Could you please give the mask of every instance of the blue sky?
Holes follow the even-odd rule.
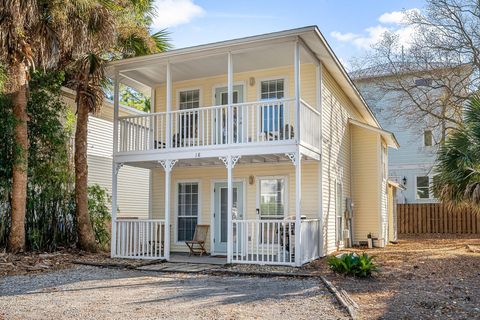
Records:
[[[154,29],[167,28],[171,33],[171,37],[174,47],[178,48],[258,34],[288,29],[310,25],[318,25],[320,29],[341,60],[348,65],[352,58],[360,55],[387,30],[395,31],[407,42],[412,31],[401,23],[403,10],[420,9],[425,5],[422,0],[306,0],[280,1],[267,0],[245,1],[215,0],[156,0],[158,15],[154,23]]]

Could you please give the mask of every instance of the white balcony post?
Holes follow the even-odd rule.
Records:
[[[301,158],[301,154],[298,150],[297,152],[285,154],[287,155],[295,166],[295,201],[296,205],[295,210],[295,265],[300,267],[302,262],[301,259],[302,255],[301,254],[302,247],[301,240]]]
[[[119,107],[119,84],[120,86],[119,80],[120,82],[119,72],[115,70],[114,81],[114,106],[113,137],[113,152],[115,155],[118,151],[118,127]]]
[[[167,113],[166,120],[166,147],[169,148],[171,147],[171,143],[172,135],[171,137],[172,122],[171,113],[172,105],[172,100],[171,96],[172,92],[172,88],[171,67],[170,62],[167,62],[166,69],[166,109]]]
[[[233,255],[233,221],[232,217],[233,205],[233,169],[238,160],[241,156],[233,156],[229,155],[225,157],[219,157],[224,163],[227,169],[227,179],[228,197],[227,195],[228,200],[227,207],[228,205],[227,212],[227,263],[231,263]]]
[[[316,107],[320,114],[320,122],[318,128],[317,127],[316,141],[318,141],[320,150],[321,150],[322,144],[321,138],[322,134],[322,109],[323,99],[322,95],[323,79],[323,68],[321,62],[318,62],[316,68]]]
[[[295,137],[298,143],[300,141],[300,131],[301,133],[300,126],[300,88],[300,44],[297,39],[294,46],[294,90],[295,100],[294,104],[295,112]]]
[[[177,161],[178,160],[161,160],[160,163],[164,169],[165,173],[165,227],[164,250],[164,255],[166,260],[168,261],[170,257],[170,211],[171,213],[170,206],[171,184],[171,172],[173,168]]]
[[[233,143],[233,105],[232,107],[233,101],[233,61],[231,52],[228,52],[228,58],[227,79],[227,83],[228,109],[228,125],[227,127],[228,133],[227,137],[229,145]]]
[[[116,256],[117,240],[116,224],[117,204],[117,195],[118,185],[117,187],[118,179],[118,173],[120,169],[123,165],[122,163],[116,163],[113,159],[112,166],[112,189],[111,222],[112,220],[111,227],[111,257]]]
[[[150,115],[149,119],[150,128],[149,126],[150,138],[150,150],[153,150],[155,147],[155,142],[157,130],[156,127],[157,124],[154,116]],[[155,111],[155,92],[156,92],[154,87],[151,88],[150,105],[150,114],[154,113]]]

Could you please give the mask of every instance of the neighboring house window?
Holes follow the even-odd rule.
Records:
[[[259,183],[260,205],[260,210],[259,214],[261,219],[283,219],[285,211],[285,178],[267,178],[265,179],[260,179]]]
[[[187,114],[180,114],[178,121],[179,121],[178,126],[179,133],[182,137],[187,138],[196,137],[196,130],[198,130],[198,125],[195,124],[198,118],[197,112],[192,112]],[[180,91],[179,96],[179,106],[180,110],[186,110],[199,108],[200,102],[200,91],[201,90],[197,89],[192,90]]]
[[[431,130],[425,130],[424,133],[424,146],[429,147],[433,145],[433,134]]]
[[[415,81],[415,85],[418,86],[431,86],[432,84],[432,79],[430,78],[419,78],[421,79],[416,79]]]
[[[427,176],[417,176],[416,179],[416,193],[417,199],[430,199],[430,184],[429,177]]]
[[[198,183],[178,183],[178,204],[177,227],[177,239],[179,242],[182,241],[192,240],[196,225],[197,225],[198,219],[199,203],[198,205],[199,192],[199,188]]]
[[[336,208],[336,240],[337,244],[343,241],[343,210],[342,206],[343,202],[343,191],[342,184],[338,182],[336,184],[336,204],[335,202]]]
[[[267,132],[278,131],[284,126],[284,106],[279,104],[263,107],[262,116],[263,132]],[[261,81],[261,100],[270,100],[283,99],[285,95],[285,86],[284,79],[277,79],[271,80]]]

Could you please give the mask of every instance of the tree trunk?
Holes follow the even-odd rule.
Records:
[[[15,141],[13,170],[12,175],[12,199],[11,228],[8,240],[8,249],[10,252],[17,253],[25,250],[25,223],[28,170],[28,130],[27,125],[28,121],[27,106],[27,86],[26,67],[24,63],[16,63],[9,68],[9,80],[11,84],[11,90],[13,106],[13,113],[15,121],[14,137]]]
[[[75,137],[75,191],[76,213],[78,244],[80,249],[92,252],[96,252],[98,248],[97,247],[93,230],[92,224],[90,220],[88,209],[88,175],[87,152],[88,117],[89,113],[88,107],[84,105],[84,99],[82,96],[78,96],[77,111],[77,119]]]

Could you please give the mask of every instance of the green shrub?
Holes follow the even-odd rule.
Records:
[[[347,254],[343,254],[338,257],[334,256],[329,257],[327,262],[330,268],[334,271],[338,273],[354,276],[363,277],[367,277],[371,276],[373,272],[377,272],[378,268],[374,262],[374,257],[368,256],[368,254],[364,253],[360,256],[355,253],[349,253]]]
[[[108,203],[112,200],[106,189],[97,184],[95,184],[88,187],[88,209],[90,218],[94,232],[96,240],[101,250],[107,250],[109,243],[110,238],[109,227],[108,223],[111,219],[110,211],[108,207]]]

